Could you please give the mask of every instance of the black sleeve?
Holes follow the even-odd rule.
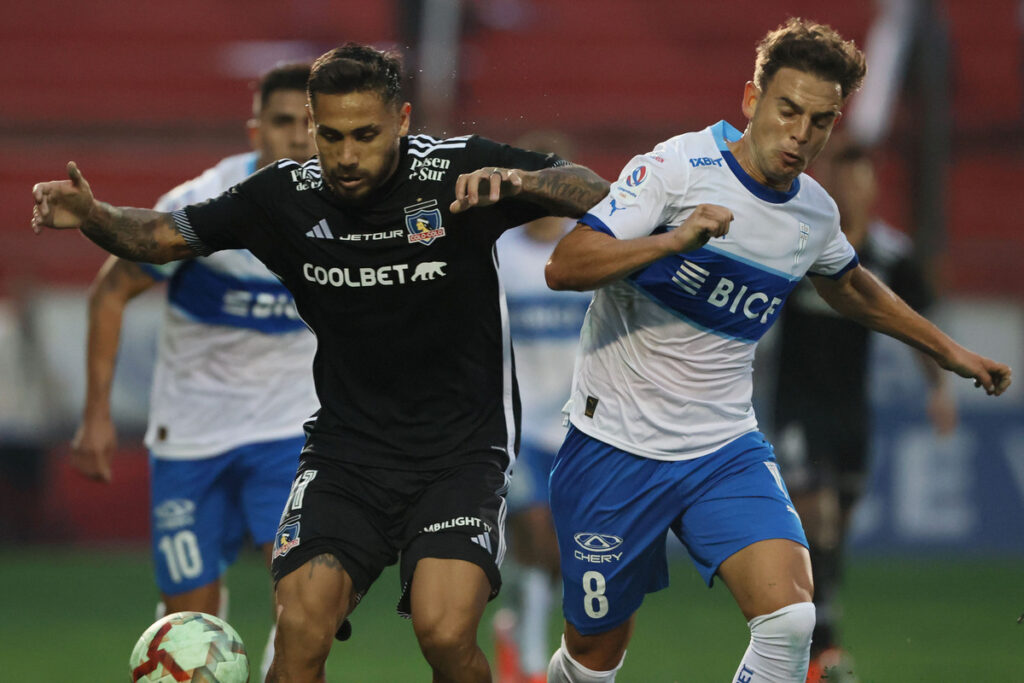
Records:
[[[474,135],[467,146],[466,165],[461,172],[470,172],[489,166],[533,171],[572,164],[555,154],[546,154],[523,149]],[[515,198],[504,200],[484,210],[503,216],[506,228],[526,223],[550,214],[545,208],[525,200]]]
[[[916,262],[909,258],[902,258],[892,265],[889,284],[895,293],[903,299],[915,310],[919,312],[926,311],[934,302],[934,293],[922,270]]]
[[[499,143],[483,137],[473,136],[467,148],[470,160],[479,160],[475,167],[468,169],[470,171],[490,165],[506,168],[512,168],[533,171],[561,165],[570,165],[556,154],[546,154],[519,148],[503,143]]]
[[[188,243],[198,253],[204,256],[220,250],[246,248],[254,251],[264,233],[259,227],[268,223],[267,212],[262,205],[271,194],[274,168],[270,165],[218,196],[198,204],[189,205],[173,213],[174,220]]]

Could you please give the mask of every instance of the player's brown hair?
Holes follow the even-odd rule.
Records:
[[[782,68],[787,67],[810,73],[839,84],[844,99],[860,88],[866,73],[865,57],[852,40],[844,40],[841,35],[830,26],[797,17],[793,17],[765,36],[757,45],[753,83],[763,92],[777,71]]]
[[[398,54],[379,50],[369,46],[350,42],[328,52],[316,59],[312,65],[307,90],[311,102],[315,103],[315,94],[344,94],[369,91],[376,92],[386,104],[397,104],[401,98],[401,63]]]

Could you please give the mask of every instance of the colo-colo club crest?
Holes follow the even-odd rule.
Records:
[[[445,236],[445,229],[442,224],[442,218],[435,199],[409,206],[404,208],[406,226],[409,233],[407,237],[409,243],[421,243],[425,245],[431,244],[435,239]]]

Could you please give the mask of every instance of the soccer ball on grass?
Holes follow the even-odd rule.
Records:
[[[134,647],[130,659],[130,682],[135,683],[247,683],[249,676],[249,663],[243,642],[237,633],[229,624],[215,616],[199,612],[178,612],[164,617],[147,628]]]

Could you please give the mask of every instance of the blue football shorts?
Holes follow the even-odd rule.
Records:
[[[515,514],[535,506],[548,506],[549,488],[549,478],[555,456],[554,452],[524,439],[522,443],[517,457],[507,500],[510,514]]]
[[[584,635],[603,633],[623,623],[639,608],[645,595],[669,586],[665,539],[670,529],[683,544],[709,587],[720,564],[734,553],[760,540],[782,538],[808,545],[801,524],[777,467],[772,447],[761,432],[746,433],[713,453],[692,460],[663,461],[640,457],[607,444],[571,427],[556,458],[551,477],[551,506],[560,548],[564,617]]]
[[[305,436],[245,445],[213,457],[195,460],[159,459],[150,454],[150,477],[152,546],[157,584],[164,595],[177,595],[210,583],[219,578],[236,557],[247,535],[258,545],[272,542],[295,474]]]

